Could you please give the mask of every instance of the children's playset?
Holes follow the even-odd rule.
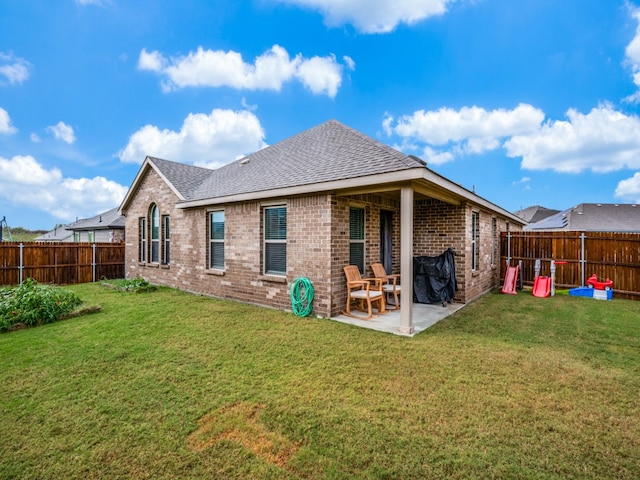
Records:
[[[613,282],[608,278],[601,280],[594,274],[587,279],[584,286],[571,289],[567,292],[571,296],[575,296],[591,298],[602,300],[611,300],[613,297]],[[535,263],[535,274],[532,295],[541,298],[549,297],[555,295],[555,272],[558,265],[566,264],[566,261],[557,261],[551,260],[550,267],[551,276],[546,276],[540,275],[541,264],[538,258]],[[501,290],[501,293],[516,295],[518,288],[518,278],[522,268],[521,262],[515,266],[511,266],[508,261],[505,276],[504,284]]]

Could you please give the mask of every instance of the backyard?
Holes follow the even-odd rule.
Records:
[[[0,335],[0,478],[96,478],[450,478],[639,479],[640,475],[640,303],[626,300],[600,301],[562,295],[541,299],[523,291],[515,296],[490,293],[413,338],[398,337],[318,318],[301,318],[289,313],[194,295],[167,288],[141,293],[126,292],[92,283],[68,287],[88,305],[101,306],[100,312]]]

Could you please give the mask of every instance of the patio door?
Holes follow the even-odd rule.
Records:
[[[393,211],[380,210],[380,261],[388,274],[391,274],[393,270],[393,254],[392,250],[393,244]]]

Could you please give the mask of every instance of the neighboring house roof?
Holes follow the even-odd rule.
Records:
[[[125,229],[125,220],[124,216],[120,215],[117,207],[92,217],[78,220],[70,224],[59,227],[36,238],[35,241],[52,241],[61,242],[71,240],[75,231],[88,231],[114,229]]]
[[[537,205],[535,206],[531,206],[521,210],[514,212],[514,214],[523,219],[527,222],[532,223],[538,222],[550,216],[561,212],[560,210],[550,209]]]
[[[538,222],[527,225],[524,230],[537,231],[555,230],[566,231],[597,231],[620,232],[640,232],[640,205],[632,204],[605,204],[583,203],[576,206],[548,217]]]
[[[124,212],[135,194],[143,177],[149,169],[153,169],[164,179],[180,200],[178,207],[184,208],[301,194],[372,187],[399,182],[415,182],[415,188],[430,196],[452,202],[459,202],[464,199],[486,206],[520,223],[525,223],[518,217],[427,168],[425,162],[415,157],[406,155],[335,120],[331,120],[214,170],[204,169],[150,157],[146,157],[119,210]]]
[[[38,242],[42,241],[47,242],[63,242],[68,240],[73,237],[73,232],[65,227],[67,226],[60,226],[51,231],[43,234],[35,238],[34,241]]]
[[[71,224],[65,226],[65,228],[74,231],[99,230],[124,228],[124,218],[119,213],[117,207],[92,217],[79,220]]]

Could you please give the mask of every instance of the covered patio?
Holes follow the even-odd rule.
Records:
[[[392,310],[368,320],[362,319],[356,319],[342,314],[331,318],[331,320],[374,330],[403,336],[412,337],[430,327],[464,307],[464,303],[451,303],[444,307],[439,304],[425,304],[413,303],[411,308],[412,316],[412,327],[411,331],[401,327],[401,310]]]

